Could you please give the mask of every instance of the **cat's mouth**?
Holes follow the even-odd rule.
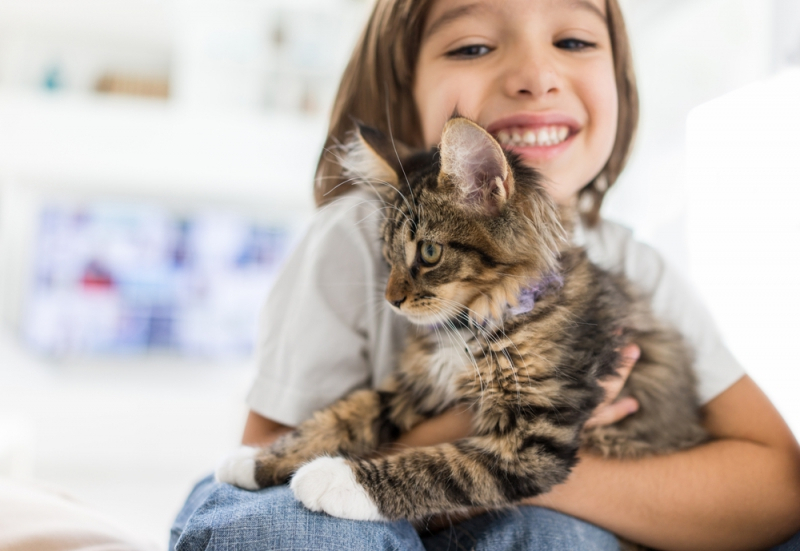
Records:
[[[453,325],[454,320],[465,317],[465,312],[462,308],[455,311],[444,310],[432,307],[404,308],[398,308],[393,305],[393,309],[402,315],[414,325],[429,326]]]
[[[403,315],[412,323],[416,325],[427,326],[439,325],[446,322],[445,316],[437,313],[415,313],[403,311]]]

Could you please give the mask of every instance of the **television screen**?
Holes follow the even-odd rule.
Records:
[[[38,351],[51,355],[82,354],[134,354],[157,351],[209,357],[243,356],[253,351],[258,313],[288,247],[291,231],[287,226],[253,221],[232,212],[205,210],[181,215],[157,205],[101,202],[74,204],[52,202],[42,205],[34,241],[32,275],[23,320],[24,339]]]

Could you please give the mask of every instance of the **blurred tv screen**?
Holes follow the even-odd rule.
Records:
[[[116,355],[167,352],[190,356],[224,357],[249,355],[254,347],[258,313],[288,248],[291,231],[287,226],[250,220],[234,212],[204,210],[180,214],[158,205],[98,201],[78,204],[61,202],[44,203],[40,211],[34,241],[31,275],[22,326],[24,338],[35,350],[50,355]]]

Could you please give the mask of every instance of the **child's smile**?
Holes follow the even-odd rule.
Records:
[[[601,0],[436,0],[431,7],[423,34],[414,85],[414,96],[422,125],[426,146],[436,144],[446,121],[455,110],[483,125],[507,148],[521,155],[524,160],[541,171],[548,180],[548,191],[560,203],[571,203],[579,190],[593,179],[604,166],[613,148],[617,129],[618,101],[610,39],[605,18],[605,2]]]
[[[573,138],[580,131],[580,124],[573,118],[568,116],[556,114],[537,114],[533,113],[506,117],[491,123],[487,128],[504,147],[517,153],[525,159],[530,160],[534,166],[539,166],[556,157],[569,147]]]

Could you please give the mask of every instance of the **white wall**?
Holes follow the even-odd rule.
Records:
[[[695,285],[711,310],[729,346],[745,368],[779,408],[796,433],[800,435],[800,414],[794,394],[798,387],[798,366],[791,343],[800,326],[796,318],[798,269],[797,212],[800,207],[795,190],[800,188],[800,174],[789,166],[800,146],[795,137],[798,122],[791,113],[800,95],[785,78],[784,101],[778,90],[756,84],[788,65],[800,47],[800,19],[792,18],[800,9],[798,0],[713,0],[630,2],[622,1],[630,31],[642,103],[640,132],[632,160],[610,197],[603,213],[632,227],[639,238],[655,246]]]
[[[768,75],[773,67],[773,3],[762,0],[653,0],[649,1],[623,0],[622,4],[631,38],[641,102],[641,120],[633,155],[624,173],[609,195],[603,215],[623,222],[635,230],[638,237],[656,246],[679,269],[688,275],[688,260],[685,236],[686,191],[685,150],[686,119],[691,108]]]
[[[775,77],[743,88],[696,108],[689,117],[688,146],[689,205],[688,232],[692,276],[705,297],[732,349],[754,379],[771,398],[796,433],[800,435],[800,401],[796,398],[800,385],[800,361],[795,350],[800,327],[800,135],[800,66],[786,71]]]

